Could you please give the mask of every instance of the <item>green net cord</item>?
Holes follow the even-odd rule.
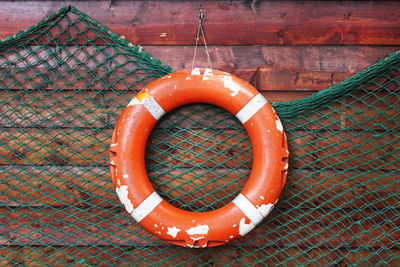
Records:
[[[222,247],[194,250],[173,246],[153,237],[135,223],[123,209],[114,191],[108,168],[108,149],[113,128],[123,108],[134,95],[149,82],[173,70],[73,7],[66,7],[24,31],[0,41],[0,261],[1,265],[217,265],[256,265],[260,264],[309,265],[398,265],[400,261],[400,205],[399,152],[400,111],[399,82],[400,56],[396,52],[345,81],[303,99],[274,105],[287,133],[290,151],[290,168],[285,188],[279,203],[261,225],[241,239]],[[152,133],[146,151],[146,167],[155,189],[172,204],[183,209],[197,211],[213,210],[226,204],[241,190],[251,169],[251,146],[245,130],[233,116],[215,106],[196,104],[177,109],[163,117]]]

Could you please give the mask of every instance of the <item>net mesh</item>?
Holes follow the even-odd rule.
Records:
[[[0,42],[0,141],[0,265],[53,265],[57,264],[90,265],[130,264],[147,265],[250,265],[279,263],[293,265],[309,264],[338,265],[360,264],[397,266],[400,262],[400,181],[399,177],[400,121],[400,55],[395,53],[344,82],[300,100],[273,104],[287,132],[290,151],[290,168],[285,189],[277,206],[261,224],[246,236],[222,247],[192,250],[174,246],[153,237],[135,223],[123,209],[115,194],[107,164],[111,132],[123,108],[140,89],[156,78],[171,72],[170,68],[72,7],[63,9],[28,29]],[[215,106],[196,104],[179,108],[163,117],[151,134],[146,151],[146,166],[151,180],[157,191],[172,204],[186,210],[203,211],[216,209],[231,201],[243,187],[251,168],[252,149],[245,130],[233,116]]]

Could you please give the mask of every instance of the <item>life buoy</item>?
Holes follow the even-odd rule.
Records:
[[[224,72],[208,69],[196,69],[177,71],[154,81],[136,95],[122,112],[113,132],[110,150],[110,167],[114,185],[119,198],[127,211],[141,226],[154,235],[173,244],[188,247],[209,247],[221,245],[246,234],[262,221],[275,205],[284,186],[288,165],[288,150],[286,137],[281,122],[272,107],[254,87],[234,76]],[[144,159],[146,142],[152,129],[163,114],[175,108],[190,103],[210,103],[223,108],[233,114],[242,122],[250,138],[253,151],[253,163],[250,176],[241,193],[232,201],[219,209],[207,212],[192,212],[179,209],[162,199],[154,189],[147,176]]]

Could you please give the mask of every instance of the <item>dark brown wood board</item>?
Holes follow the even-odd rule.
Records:
[[[260,1],[252,9],[249,1],[184,1],[72,1],[26,1],[23,5],[8,1],[4,1],[0,10],[0,38],[4,38],[36,23],[45,16],[51,14],[61,7],[71,4],[116,32],[124,36],[133,43],[145,45],[193,45],[197,24],[197,18],[201,7],[205,14],[204,28],[209,45],[253,45],[268,44],[291,45],[397,45],[400,34],[398,16],[400,9],[400,3],[395,1]]]

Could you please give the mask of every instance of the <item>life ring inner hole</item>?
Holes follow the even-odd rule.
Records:
[[[242,124],[229,112],[217,106],[208,104],[189,104],[173,110],[162,117],[152,131],[146,146],[145,163],[149,179],[157,192],[168,202],[178,208],[190,211],[201,212],[215,210],[224,206],[235,198],[242,190],[249,177],[252,166],[252,146],[248,135]]]

